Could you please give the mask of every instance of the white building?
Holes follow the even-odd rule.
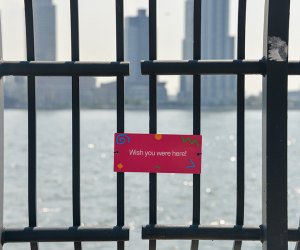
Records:
[[[202,4],[201,45],[201,59],[234,59],[234,37],[229,36],[229,0],[202,0]],[[203,106],[231,106],[235,103],[236,91],[236,85],[235,76],[204,76],[202,78],[202,102]],[[185,37],[183,41],[183,59],[188,60],[193,60],[193,0],[187,0],[185,6]],[[193,83],[192,76],[181,76],[180,90],[178,96],[178,101],[184,104],[192,102],[192,95]]]

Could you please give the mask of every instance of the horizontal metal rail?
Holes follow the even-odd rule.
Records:
[[[264,74],[266,70],[266,64],[264,60],[255,61],[241,60],[188,60],[176,61],[164,61],[159,60],[155,61],[141,61],[141,68],[142,74],[146,74],[165,75],[184,75],[207,74]]]
[[[288,74],[291,75],[300,75],[300,61],[289,61],[288,64]]]
[[[117,226],[112,228],[98,228],[80,227],[58,228],[49,228],[31,227],[11,229],[4,229],[2,235],[2,245],[6,243],[36,242],[65,242],[98,241],[129,241],[129,228],[125,227],[119,227]]]
[[[241,227],[236,226],[228,227],[199,226],[195,225],[183,226],[151,225],[147,225],[142,227],[142,239],[147,239],[154,240],[152,239],[161,240],[176,240],[174,239],[183,240],[239,240],[258,241],[262,240],[261,228]]]
[[[142,227],[142,239],[151,240],[212,240],[235,240],[242,241],[240,240],[249,241],[264,241],[264,232],[263,228],[259,227],[228,226],[221,227],[213,226],[204,226],[190,225],[178,226],[156,225],[147,225]],[[288,229],[288,240],[292,242],[300,241],[300,229]]]
[[[76,62],[68,61],[61,62],[29,61],[2,61],[0,64],[0,76],[12,75],[23,76],[125,76],[129,75],[129,62],[90,62],[74,61]]]
[[[141,61],[141,71],[143,75],[193,75],[197,74],[202,75],[231,74],[255,74],[264,75],[266,74],[267,62],[263,59],[261,60],[196,60],[168,61],[159,60]],[[290,61],[288,64],[288,71],[289,75],[300,75],[300,61]]]

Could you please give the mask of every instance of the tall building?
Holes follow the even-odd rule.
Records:
[[[146,108],[149,102],[149,77],[141,75],[140,64],[141,60],[148,60],[149,46],[149,35],[148,31],[149,19],[144,9],[139,9],[137,16],[126,17],[125,22],[125,31],[124,35],[125,41],[125,61],[130,61],[130,75],[125,78],[125,105],[127,108],[140,109]],[[103,83],[99,89],[99,95],[104,102],[101,104],[111,105],[116,103],[116,96],[115,92],[116,86],[116,81],[104,84]],[[157,100],[159,104],[167,104],[167,92],[165,86],[165,82],[157,82]]]
[[[56,57],[56,10],[54,5],[51,0],[33,0],[33,9],[34,27],[35,37],[34,35],[35,43],[35,56],[36,60],[41,61],[55,61]]]
[[[144,9],[139,9],[137,16],[126,17],[125,22],[125,31],[124,35],[125,41],[125,61],[130,61],[130,75],[125,78],[125,105],[127,108],[140,109],[146,108],[149,102],[149,83],[148,76],[141,75],[140,64],[141,60],[148,60],[149,46],[149,35],[148,31],[149,19]],[[116,81],[105,84],[102,84],[99,90],[99,95],[104,102],[102,105],[111,105],[116,103],[116,96],[115,92],[116,86]],[[157,82],[157,102],[164,105],[167,101],[167,93],[164,82]]]
[[[39,61],[56,61],[56,10],[55,6],[51,0],[33,0],[33,7],[35,50],[35,59]],[[71,108],[71,95],[72,91],[71,84],[71,77],[57,77],[36,77],[36,91],[37,107],[42,109],[65,108]],[[89,106],[89,93],[95,89],[96,82],[95,78],[84,77],[80,79],[82,103],[85,106]]]
[[[56,9],[54,5],[51,0],[33,0],[33,10],[34,28],[35,56],[35,60],[40,61],[56,61]],[[66,78],[56,77],[36,77],[36,99],[37,107],[42,109],[61,108],[67,105],[68,99],[70,99],[70,82],[65,82]]]
[[[147,81],[147,76],[141,76],[140,69],[140,60],[146,60],[150,57],[148,56],[149,52],[149,33],[148,31],[149,19],[146,15],[146,10],[142,9],[138,9],[138,15],[133,17],[127,17],[125,20],[125,31],[124,35],[125,39],[125,60],[130,61],[130,75],[127,79],[133,81],[138,79],[140,80]]]
[[[149,97],[149,85],[148,76],[141,76],[140,63],[141,60],[148,60],[149,46],[149,35],[148,31],[149,23],[149,19],[146,14],[146,10],[140,9],[137,16],[127,17],[125,21],[125,60],[130,62],[130,76],[126,78],[125,91],[125,99],[128,104],[136,105],[137,104],[147,104]],[[167,93],[164,82],[158,82],[157,86],[158,102],[161,103],[167,103]]]
[[[229,36],[229,0],[202,0],[202,8],[201,39],[201,59],[234,59],[234,37]],[[202,102],[203,106],[232,106],[235,102],[236,91],[235,76],[210,76],[204,75],[202,78]],[[183,59],[188,60],[193,60],[193,0],[187,0],[185,4],[185,37],[183,41]],[[191,76],[181,76],[180,83],[180,90],[178,94],[178,101],[184,104],[192,102],[192,97],[193,81]]]

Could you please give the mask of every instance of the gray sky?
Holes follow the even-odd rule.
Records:
[[[115,31],[114,0],[79,0],[80,20],[80,54],[81,60],[90,61],[96,61],[115,60]],[[184,4],[185,0],[157,0],[158,20],[158,59],[177,60],[182,58],[182,42],[184,31]],[[24,13],[24,9],[23,0],[0,0],[0,6],[2,18],[3,48],[4,60],[25,60]],[[263,14],[264,0],[248,0],[246,44],[246,59],[257,59],[262,57]],[[70,29],[69,0],[53,0],[57,7],[57,56],[58,60],[70,60]],[[289,49],[289,58],[292,60],[300,60],[300,34],[299,29],[300,15],[296,13],[300,10],[300,0],[291,0],[291,21]],[[148,0],[124,0],[125,16],[135,15],[138,8],[148,8]],[[258,93],[261,88],[261,76],[246,76],[246,91],[248,95]],[[236,35],[237,19],[237,4],[238,0],[231,0],[230,23],[230,35]],[[179,76],[165,76],[159,78],[168,82],[167,88],[170,94],[175,94],[178,88],[179,80]],[[290,77],[290,83],[289,85],[291,89],[299,89],[300,77]],[[107,78],[102,78],[98,81],[105,82],[112,80]]]

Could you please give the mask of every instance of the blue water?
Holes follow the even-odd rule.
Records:
[[[71,170],[72,156],[71,129],[71,111],[39,111],[37,117],[37,145],[38,225],[46,227],[63,226],[72,226]],[[116,130],[116,111],[95,110],[91,111],[82,110],[81,115],[81,196],[82,224],[86,226],[116,226],[116,175],[113,171],[113,135]],[[203,112],[201,122],[203,138],[203,167],[201,179],[201,223],[208,225],[233,225],[235,221],[236,189],[236,112]],[[9,110],[5,112],[5,203],[4,221],[5,227],[24,227],[28,225],[27,206],[27,111]],[[261,149],[261,111],[246,111],[246,170],[245,225],[258,227],[261,223],[261,174],[262,170]],[[190,224],[192,219],[192,175],[160,174],[158,178],[158,224]],[[130,228],[130,242],[126,243],[126,249],[147,249],[148,242],[141,240],[141,225],[148,224],[148,175],[141,173],[130,173],[125,176],[125,213],[126,223]],[[298,227],[300,204],[300,135],[298,131],[300,120],[300,111],[290,111],[288,140],[289,166],[288,182],[289,194],[289,227]],[[187,134],[192,132],[192,113],[188,111],[168,110],[158,112],[158,133],[183,133]],[[144,111],[125,111],[125,132],[148,132],[148,113]],[[158,241],[158,249],[169,250],[189,249],[191,241]],[[200,249],[206,250],[210,249],[223,250],[232,248],[232,242],[218,241],[200,241]],[[41,243],[40,250],[60,249],[65,250],[74,249],[72,243]],[[83,243],[84,249],[116,249],[116,243]],[[7,244],[4,249],[29,249],[29,244]],[[247,242],[243,244],[243,249],[261,249],[261,243]],[[289,248],[294,249],[294,242]]]

